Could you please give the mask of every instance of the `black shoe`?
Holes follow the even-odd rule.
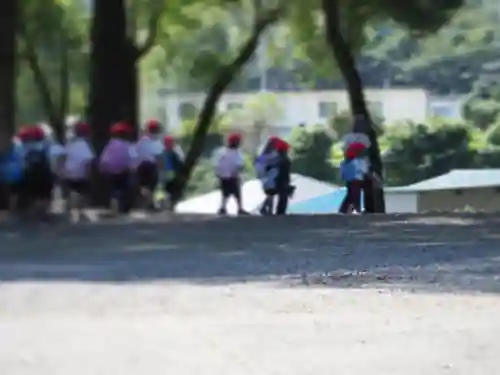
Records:
[[[218,210],[218,214],[221,215],[227,215],[227,210],[225,208],[221,208]]]

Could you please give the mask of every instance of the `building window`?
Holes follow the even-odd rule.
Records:
[[[454,118],[455,116],[455,112],[453,107],[449,105],[435,105],[431,107],[432,115],[436,117],[447,118]]]
[[[319,118],[328,120],[331,119],[337,115],[338,113],[337,103],[335,102],[320,102],[318,105],[318,110]]]
[[[195,104],[194,104],[190,102],[184,102],[179,105],[178,110],[178,114],[179,118],[183,121],[194,119],[198,114],[198,109]]]
[[[238,102],[230,102],[229,104],[228,102],[226,107],[227,111],[230,111],[239,110],[243,109],[243,104]]]
[[[384,112],[383,103],[379,101],[368,101],[367,104],[368,109],[371,115],[378,118],[384,118]]]

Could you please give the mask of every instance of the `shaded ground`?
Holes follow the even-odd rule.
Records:
[[[500,308],[500,278],[499,215],[449,215],[435,216],[307,217],[266,218],[160,217],[74,226],[61,224],[20,229],[5,223],[0,227],[0,367],[5,375],[32,374],[148,374],[171,370],[178,374],[358,374],[363,372],[378,375],[423,374],[497,374],[500,325],[494,317]]]

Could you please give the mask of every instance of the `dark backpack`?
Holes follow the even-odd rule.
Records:
[[[33,171],[38,173],[42,173],[50,170],[50,163],[48,155],[46,148],[41,149],[37,149],[29,150],[25,155],[25,168],[29,171]]]

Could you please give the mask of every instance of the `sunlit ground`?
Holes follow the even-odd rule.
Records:
[[[136,374],[140,373],[213,374],[373,374],[377,375],[492,374],[498,373],[500,323],[494,317],[500,309],[500,260],[497,231],[499,218],[483,215],[414,216],[376,217],[315,217],[223,219],[212,217],[161,219],[147,223],[103,223],[95,225],[43,227],[27,230],[0,228],[2,243],[0,255],[0,367],[5,374]]]

